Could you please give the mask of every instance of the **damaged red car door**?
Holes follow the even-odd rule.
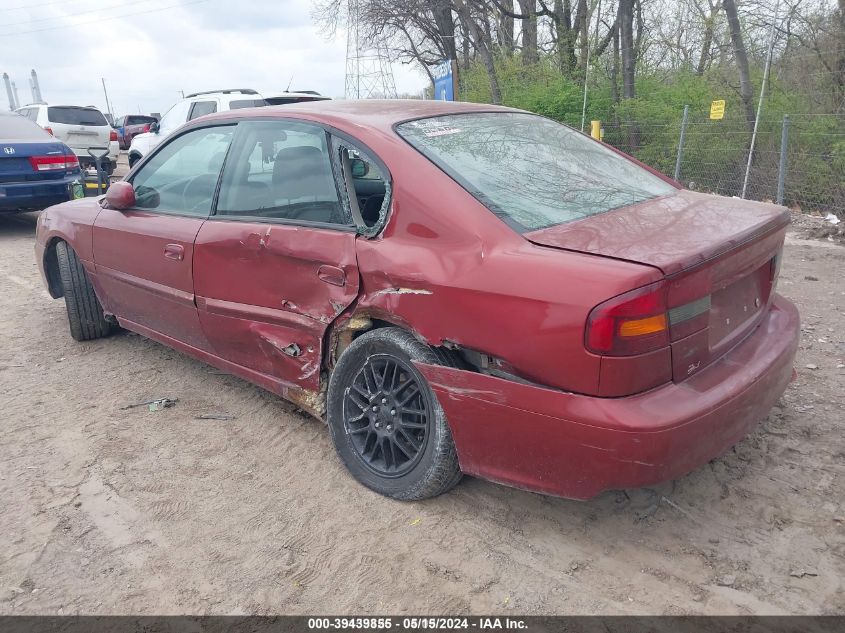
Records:
[[[194,255],[194,280],[198,313],[202,325],[218,356],[287,384],[311,390],[318,390],[323,338],[329,323],[358,297],[359,282],[355,252],[356,228],[344,222],[341,199],[331,166],[329,136],[321,126],[277,120],[240,122],[223,174],[215,214],[204,223],[197,236]]]

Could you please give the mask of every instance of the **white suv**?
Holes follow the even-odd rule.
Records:
[[[157,124],[152,124],[150,132],[138,134],[133,138],[129,148],[128,159],[130,167],[153,150],[164,138],[185,123],[198,117],[216,112],[252,107],[259,107],[267,105],[262,97],[253,89],[228,89],[194,93],[189,95],[183,100],[178,102],[168,110]]]
[[[108,150],[108,156],[103,165],[110,175],[114,170],[117,161],[119,149],[117,133],[108,122],[105,116],[96,108],[91,106],[50,105],[43,103],[25,105],[16,111],[33,121],[70,147],[77,156],[81,165],[85,167],[93,165],[94,161],[88,151],[89,147],[96,154],[102,154],[103,150]]]

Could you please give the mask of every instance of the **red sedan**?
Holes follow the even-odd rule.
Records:
[[[728,450],[762,419],[790,382],[800,320],[794,306],[775,292],[788,213],[783,207],[690,192],[632,159],[565,126],[532,114],[501,107],[431,101],[327,101],[294,106],[233,111],[196,119],[173,134],[100,199],[84,199],[48,208],[38,220],[36,253],[49,293],[65,299],[72,337],[81,341],[106,336],[120,325],[267,388],[327,421],[338,455],[356,478],[382,495],[418,500],[448,491],[465,473],[530,490],[583,500],[610,488],[637,487],[681,476]]]

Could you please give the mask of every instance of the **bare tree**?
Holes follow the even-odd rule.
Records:
[[[735,0],[723,0],[723,5],[726,15],[733,49],[734,57],[739,75],[740,89],[740,97],[742,101],[747,121],[753,125],[755,114],[748,58]]]
[[[499,86],[497,73],[492,53],[485,40],[482,32],[471,11],[469,6],[465,0],[452,0],[462,23],[465,25],[469,38],[473,43],[486,70],[490,84],[491,100],[492,104],[502,104],[502,99],[501,90]]]
[[[623,98],[632,99],[636,96],[635,85],[635,66],[636,62],[633,31],[634,17],[634,5],[637,0],[619,0],[618,19],[620,38],[621,68],[622,72]]]
[[[722,7],[722,0],[717,0],[714,2],[711,0],[707,0],[709,7],[709,12],[705,14],[696,2],[696,7],[699,11],[704,23],[703,37],[701,47],[699,59],[696,68],[696,74],[700,76],[704,73],[711,58],[711,51],[713,43],[715,27],[717,18]]]

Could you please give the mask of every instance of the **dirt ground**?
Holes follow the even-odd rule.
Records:
[[[325,427],[269,393],[138,336],[126,333],[81,345],[69,337],[63,301],[51,301],[41,284],[33,256],[34,214],[0,218],[0,535],[0,614],[292,614],[313,613],[694,614],[845,613],[845,389],[845,246],[790,234],[779,289],[799,305],[804,325],[795,381],[762,426],[728,454],[680,480],[654,489],[607,493],[590,502],[560,500],[467,478],[450,494],[422,503],[400,503],[383,498],[358,485],[337,461]],[[180,399],[174,407],[158,411],[124,406],[163,397]],[[201,414],[234,415],[232,420],[198,419]]]

